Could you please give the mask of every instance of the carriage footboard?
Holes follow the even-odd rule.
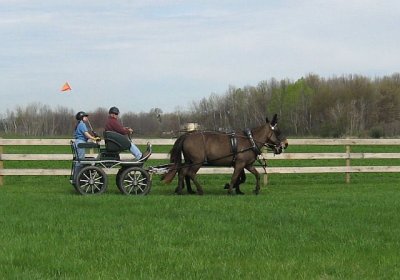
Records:
[[[170,164],[163,164],[165,165],[153,166],[155,167],[151,166],[146,170],[150,173],[153,174],[161,175],[165,174],[169,171],[170,167]]]

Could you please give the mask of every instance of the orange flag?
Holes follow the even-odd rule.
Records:
[[[70,84],[69,86],[68,82],[66,82],[61,89],[61,91],[70,91],[71,89]]]

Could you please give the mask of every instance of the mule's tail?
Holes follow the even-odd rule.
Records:
[[[168,172],[162,176],[162,181],[165,183],[169,183],[172,181],[182,164],[182,155],[181,157],[183,144],[186,135],[185,134],[181,136],[175,141],[175,142],[170,152],[170,163]]]

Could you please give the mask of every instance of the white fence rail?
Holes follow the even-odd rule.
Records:
[[[263,156],[268,160],[286,159],[293,160],[341,159],[345,161],[345,166],[297,167],[266,167],[267,174],[319,173],[346,173],[346,182],[350,182],[350,173],[364,173],[375,172],[379,173],[394,172],[400,172],[400,166],[351,166],[351,159],[400,159],[400,153],[351,153],[351,146],[363,145],[368,146],[380,145],[395,146],[400,145],[400,139],[289,139],[289,145],[307,145],[330,146],[342,146],[346,147],[346,152],[340,153],[286,153],[276,156],[264,153]],[[0,139],[0,185],[3,185],[3,176],[11,176],[32,175],[36,176],[45,175],[49,176],[62,175],[70,175],[70,169],[13,169],[3,168],[3,161],[49,161],[72,160],[72,154],[11,154],[3,153],[3,146],[38,146],[42,145],[51,146],[68,146],[71,139]],[[139,145],[144,145],[148,142],[151,142],[153,146],[162,145],[173,145],[175,139],[135,139],[135,143]],[[198,174],[228,174],[232,173],[233,169],[229,167],[214,168],[212,167],[203,167]],[[150,159],[168,160],[168,153],[153,153]],[[128,154],[121,154],[121,159],[132,157]],[[259,172],[264,173],[264,169],[260,167]],[[114,170],[108,170],[107,173],[114,173]]]

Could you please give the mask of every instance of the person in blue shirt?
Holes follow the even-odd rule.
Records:
[[[75,141],[75,145],[77,149],[79,159],[83,159],[85,156],[85,149],[79,148],[76,146],[80,143],[86,143],[89,139],[95,141],[99,141],[98,137],[91,135],[86,125],[86,122],[88,122],[88,114],[82,111],[81,111],[76,114],[77,124],[75,128],[74,135]]]
[[[82,143],[86,143],[89,139],[94,141],[98,141],[101,139],[91,134],[90,133],[86,125],[86,122],[88,122],[88,114],[82,111],[81,111],[76,114],[76,120],[78,121],[75,128],[74,133],[74,137],[75,141],[74,143],[77,154],[78,159],[80,160],[85,158],[85,148],[80,148],[79,149],[78,144]],[[81,166],[80,163],[76,163],[75,166],[74,171],[75,176],[79,170]]]

